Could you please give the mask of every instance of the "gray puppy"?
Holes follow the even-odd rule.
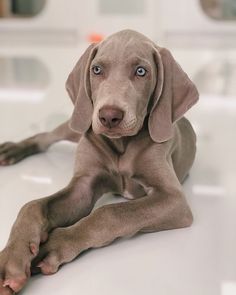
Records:
[[[139,232],[150,232],[191,226],[193,218],[181,186],[193,163],[196,149],[196,137],[191,125],[183,115],[198,99],[198,91],[167,49],[159,47],[142,34],[126,29],[111,36],[98,44],[92,44],[81,57],[68,78],[66,85],[69,95],[74,104],[74,111],[71,120],[60,126],[51,132],[36,135],[19,143],[6,143],[0,146],[0,165],[12,164],[31,154],[45,151],[52,143],[64,139],[78,142],[73,178],[67,187],[51,196],[27,203],[21,210],[13,227],[6,247],[0,254],[0,295],[7,295],[17,292],[24,286],[31,272],[31,265],[33,258],[43,274],[51,274],[56,272],[60,265],[71,261],[86,249],[100,247],[108,244],[120,237],[133,235]],[[97,200],[106,192],[122,195],[133,201],[106,205],[91,212]]]

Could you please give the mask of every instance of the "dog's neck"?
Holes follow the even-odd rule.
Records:
[[[102,138],[105,143],[115,152],[119,154],[124,154],[125,151],[128,143],[129,141],[129,137],[113,138],[109,138],[103,135],[101,135]]]
[[[112,151],[118,155],[120,155],[124,154],[127,146],[130,139],[130,137],[112,138],[110,138],[104,135],[100,134],[95,134],[92,129],[91,127],[88,132],[87,132],[85,136],[89,139],[89,141],[93,142],[93,144],[98,146],[102,149],[109,147]]]

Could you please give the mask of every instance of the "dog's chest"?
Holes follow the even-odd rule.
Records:
[[[142,186],[135,181],[135,180],[122,176],[123,184],[123,194],[124,198],[129,199],[136,199],[142,197],[146,194]]]
[[[123,190],[123,196],[128,199],[134,199],[139,198],[145,196],[147,192],[146,192],[144,187],[140,183],[135,175],[137,163],[140,159],[140,151],[146,146],[148,141],[143,140],[145,134],[142,134],[140,141],[138,135],[135,140],[136,141],[131,141],[126,147],[125,152],[120,155],[115,157],[113,163],[115,166],[114,168],[122,178]]]
[[[132,166],[130,160],[132,160],[128,157],[123,157],[119,159],[118,167],[118,171],[122,178],[123,192],[123,196],[127,199],[134,199],[142,197],[146,194],[143,187],[137,182],[133,176],[132,170]]]

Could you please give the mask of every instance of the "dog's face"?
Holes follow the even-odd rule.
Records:
[[[102,134],[112,138],[135,135],[141,128],[147,112],[148,103],[156,85],[156,75],[157,69],[154,61],[153,52],[150,47],[145,48],[145,51],[136,44],[135,41],[128,41],[127,44],[120,44],[118,40],[115,42],[110,42],[106,43],[99,48],[96,55],[90,64],[89,71],[91,90],[91,97],[93,105],[92,124],[93,131],[98,134]],[[134,53],[133,48],[138,48]]]
[[[102,134],[111,138],[136,135],[142,127],[145,118],[148,114],[148,130],[153,141],[162,142],[170,139],[173,134],[173,123],[181,117],[198,99],[198,93],[195,86],[177,63],[167,49],[158,47],[148,38],[137,32],[129,30],[125,30],[115,34],[98,44],[91,44],[81,57],[67,79],[66,87],[75,106],[70,125],[73,130],[84,134],[92,125],[93,133]]]

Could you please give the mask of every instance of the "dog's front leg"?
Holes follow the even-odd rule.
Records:
[[[74,177],[69,185],[64,189],[49,197],[33,201],[27,204],[21,209],[16,221],[13,226],[7,245],[4,250],[0,253],[0,295],[7,295],[13,292],[18,292],[24,285],[30,274],[31,261],[38,253],[40,243],[45,242],[51,230],[60,226],[68,226],[90,213],[96,200],[105,192],[110,191],[119,191],[120,189],[115,177],[113,178],[105,172],[100,171],[96,173],[96,168],[94,172],[83,176],[78,176]]]
[[[76,143],[80,140],[81,135],[77,133],[70,129],[68,120],[50,132],[46,132],[37,134],[31,137],[25,139],[19,142],[7,142],[0,145],[0,166],[6,166],[14,164],[20,161],[29,156],[46,151],[52,144],[62,140],[68,140]]]
[[[140,199],[122,203],[106,205],[96,210],[86,217],[82,219],[77,223],[67,228],[58,228],[53,231],[47,243],[42,246],[39,256],[42,260],[40,265],[42,273],[47,274],[55,273],[62,264],[72,261],[76,257],[82,252],[87,249],[100,247],[108,244],[120,237],[131,236],[139,232],[159,231],[190,226],[192,222],[192,215],[181,190],[176,189],[176,187],[171,187],[164,191],[153,188],[152,193]]]

